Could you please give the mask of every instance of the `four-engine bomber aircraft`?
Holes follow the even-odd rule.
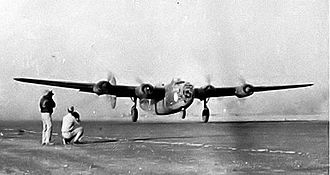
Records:
[[[235,96],[239,98],[243,98],[251,95],[255,92],[269,91],[276,90],[296,88],[311,86],[314,84],[300,84],[292,85],[270,86],[254,86],[244,82],[242,85],[234,87],[215,87],[210,84],[199,88],[196,88],[188,82],[178,79],[174,79],[167,85],[154,86],[146,83],[142,83],[138,86],[133,86],[117,85],[115,77],[111,74],[106,81],[100,81],[96,83],[88,83],[41,79],[23,78],[14,78],[14,80],[28,83],[32,83],[67,88],[77,89],[83,92],[94,93],[98,95],[108,95],[111,103],[111,107],[115,109],[116,103],[116,97],[130,97],[134,104],[131,108],[131,113],[132,121],[136,122],[138,118],[137,99],[139,99],[140,109],[147,111],[151,111],[158,115],[164,115],[173,114],[178,112],[182,112],[182,118],[184,119],[186,115],[186,110],[193,102],[195,98],[204,102],[204,108],[202,112],[202,119],[204,123],[208,122],[210,114],[207,104],[211,97]]]

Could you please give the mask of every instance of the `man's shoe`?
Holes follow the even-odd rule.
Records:
[[[77,141],[73,142],[73,144],[82,144],[84,143],[80,141]]]
[[[62,141],[63,145],[67,145],[70,144],[70,141],[66,140],[68,139],[63,138]]]
[[[45,145],[50,146],[54,145],[56,143],[52,142],[48,142],[50,143],[45,143]]]

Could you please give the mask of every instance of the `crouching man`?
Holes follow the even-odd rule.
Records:
[[[62,127],[61,129],[63,140],[62,140],[64,145],[69,144],[73,139],[73,143],[75,144],[79,144],[82,143],[81,140],[84,132],[83,127],[80,126],[80,116],[78,112],[74,111],[74,107],[73,106],[68,109],[68,114],[63,117],[62,123]]]

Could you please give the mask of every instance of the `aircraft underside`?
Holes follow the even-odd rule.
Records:
[[[140,100],[140,108],[145,111],[156,114],[157,115],[168,115],[180,112],[181,114],[181,118],[185,120],[186,114],[186,109],[192,104],[192,100],[189,104],[183,103],[185,105],[179,105],[177,102],[175,106],[166,106],[166,104],[165,99],[154,103],[150,99]],[[204,107],[202,111],[202,122],[207,123],[209,119],[210,114],[210,110],[207,106],[208,99],[203,101]],[[131,108],[131,113],[132,121],[135,122],[139,119],[138,118],[137,99],[133,99],[133,105]]]
[[[161,100],[157,101],[150,99],[140,99],[139,101],[140,109],[149,113],[152,113],[156,115],[168,115],[176,113],[181,111],[185,111],[186,109],[190,104],[188,105],[179,105],[179,103],[177,103],[173,106],[167,106],[166,99]],[[138,118],[138,112],[137,107],[138,99],[134,98],[136,99],[132,99],[133,105],[131,108],[131,113],[133,123],[134,122],[136,122]]]

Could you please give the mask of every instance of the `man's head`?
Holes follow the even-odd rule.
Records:
[[[72,106],[67,109],[69,113],[73,113],[74,111],[74,106]]]
[[[45,90],[44,93],[45,96],[51,97],[55,94],[51,91],[53,90]]]

